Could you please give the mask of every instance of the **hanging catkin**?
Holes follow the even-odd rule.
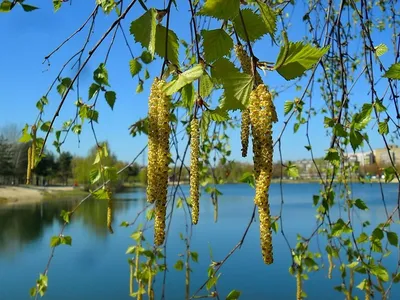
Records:
[[[192,206],[192,220],[193,224],[197,224],[199,216],[199,152],[200,154],[199,147],[199,119],[193,118],[191,122],[191,138],[190,142],[191,152],[190,175],[190,195]]]
[[[154,176],[155,180],[154,185],[155,194],[154,195],[156,203],[155,204],[155,226],[154,241],[155,245],[162,245],[165,239],[165,229],[166,207],[167,203],[169,160],[170,160],[169,143],[170,128],[169,123],[170,101],[170,97],[163,92],[163,88],[165,84],[165,81],[159,80],[155,89],[153,90],[156,97],[156,101],[155,105],[156,109],[157,132],[156,147],[156,156],[152,159],[155,164],[153,167],[153,171],[156,175]]]
[[[332,278],[332,274],[333,268],[334,267],[333,262],[332,255],[328,253],[328,260],[329,264],[328,275],[328,279],[331,279]]]
[[[36,160],[35,154],[36,156],[36,125],[33,125],[32,128],[32,148],[31,159],[30,166],[31,170],[35,168],[36,161],[35,158]]]
[[[147,201],[152,204],[156,199],[157,194],[158,178],[157,153],[159,141],[158,138],[158,109],[157,105],[160,100],[162,92],[162,82],[156,77],[152,85],[149,99],[148,104],[148,158],[147,179],[148,183],[147,188]]]
[[[252,128],[255,178],[256,184],[256,193],[254,201],[258,207],[260,222],[260,239],[263,259],[266,264],[273,264],[273,258],[271,220],[269,202],[268,198],[269,188],[271,181],[273,153],[272,127],[273,123],[277,121],[277,118],[271,95],[263,83],[251,92],[249,109]]]
[[[301,274],[300,270],[297,270],[296,275],[296,300],[302,300],[302,281]]]
[[[247,157],[249,139],[250,131],[250,118],[249,114],[250,114],[248,109],[244,109],[241,114],[241,131],[242,157]],[[251,60],[246,51],[244,50],[242,45],[235,45],[234,49],[237,56],[242,67],[243,72],[251,75],[253,74]],[[255,84],[257,85],[262,84],[262,80],[260,75],[256,70],[255,74]]]
[[[108,203],[107,210],[107,228],[109,229],[110,233],[113,233],[112,224],[113,218],[112,220],[113,215],[112,210],[113,209],[112,196],[111,190],[108,187],[106,190]]]
[[[32,148],[30,147],[28,148],[27,159],[27,176],[26,183],[27,185],[30,184],[31,180],[31,170],[32,154]]]

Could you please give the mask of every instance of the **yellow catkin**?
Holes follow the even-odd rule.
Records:
[[[365,300],[370,300],[371,298],[370,283],[369,285],[368,279],[365,286]]]
[[[242,153],[242,157],[247,157],[248,146],[250,131],[250,122],[249,109],[244,109],[241,114],[241,135]],[[251,60],[246,51],[244,50],[242,45],[235,45],[234,49],[237,57],[241,65],[243,72],[251,75],[253,74],[252,69]],[[258,85],[262,84],[262,80],[260,75],[256,70],[255,74],[255,84]]]
[[[33,135],[32,142],[32,146],[31,163],[30,168],[33,169],[35,168],[36,160],[36,156],[35,158],[36,152],[36,127],[34,124],[32,127],[32,137]]]
[[[296,300],[301,300],[302,298],[302,283],[301,272],[298,270],[296,273]]]
[[[252,68],[251,59],[245,50],[244,50],[242,45],[235,45],[234,50],[237,57],[241,65],[243,72],[248,74],[251,75],[253,74]],[[255,75],[255,83],[257,86],[263,83],[262,79],[259,73],[256,71],[254,75]]]
[[[107,190],[108,205],[107,208],[107,228],[109,229],[110,233],[113,233],[112,224],[113,219],[113,215],[112,211],[113,207],[112,198],[112,194],[110,190],[108,188]]]
[[[242,150],[241,148],[242,153],[242,157],[246,157],[247,156],[249,140],[250,130],[250,114],[248,109],[244,109],[246,110],[243,110],[241,116],[242,116],[241,123],[241,138]]]
[[[328,274],[328,278],[331,279],[332,277],[332,271],[334,266],[333,263],[332,255],[328,253],[328,259],[329,265]]]
[[[190,176],[190,195],[192,206],[192,220],[193,224],[197,224],[199,217],[199,157],[199,119],[193,118],[191,122],[191,139],[190,143],[191,151]]]
[[[253,153],[256,187],[256,193],[254,201],[258,207],[260,222],[260,240],[263,259],[266,264],[273,264],[273,259],[272,235],[270,210],[268,196],[271,180],[273,155],[272,124],[277,121],[275,108],[273,104],[271,95],[265,85],[261,84],[251,92],[249,110],[253,136]]]
[[[158,103],[160,100],[160,96],[162,93],[161,86],[162,88],[162,82],[156,77],[152,85],[148,103],[148,158],[147,179],[148,183],[147,188],[147,201],[152,204],[156,200],[157,194],[158,176],[157,155],[158,155],[157,151],[159,147],[158,120]]]
[[[157,125],[158,129],[156,163],[155,169],[157,173],[155,185],[155,202],[156,200],[155,209],[155,230],[154,237],[155,245],[163,245],[165,238],[165,225],[166,211],[168,187],[168,176],[170,155],[169,148],[169,142],[170,128],[169,124],[170,106],[170,97],[165,94],[162,90],[166,82],[161,80],[157,84],[157,93]]]
[[[32,157],[31,159],[32,155],[32,148],[30,147],[28,148],[27,161],[27,176],[26,183],[27,185],[30,184],[31,180],[31,167]]]

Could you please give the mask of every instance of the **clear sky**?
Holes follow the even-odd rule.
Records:
[[[25,13],[18,7],[10,13],[0,15],[0,28],[2,28],[0,54],[0,127],[14,122],[22,127],[26,123],[31,124],[35,121],[37,114],[35,104],[46,92],[66,60],[81,48],[87,33],[87,27],[78,35],[70,41],[50,59],[50,66],[43,62],[43,58],[48,54],[84,22],[93,9],[95,1],[73,1],[73,6],[66,2],[56,14],[52,8],[52,1],[30,0],[30,4],[39,6],[40,9],[30,13]],[[131,137],[128,129],[131,124],[146,116],[149,87],[153,77],[161,72],[159,61],[149,65],[151,79],[146,82],[143,93],[136,95],[137,76],[133,80],[129,71],[130,54],[119,31],[107,65],[111,87],[117,94],[117,101],[112,112],[104,100],[100,99],[97,109],[100,113],[99,122],[95,127],[99,140],[108,140],[112,149],[120,159],[130,161],[148,141],[145,136]],[[307,143],[305,135],[305,126],[301,127],[297,134],[293,134],[293,120],[285,132],[282,145],[283,159],[290,160],[309,158],[310,154],[304,147]],[[107,38],[82,73],[80,84],[80,96],[87,101],[88,86],[92,83],[92,74],[104,57],[111,38]],[[189,40],[188,21],[190,17],[186,1],[178,1],[179,10],[172,9],[170,28],[176,32],[180,38]],[[329,146],[329,139],[323,126],[323,118],[319,116],[311,120],[310,134],[316,156],[323,156],[325,151]],[[82,156],[95,144],[89,125],[85,124],[79,143],[75,135],[71,134],[62,149]],[[304,4],[298,4],[295,10],[289,9],[291,24],[289,31],[289,39],[293,41],[301,40],[308,28],[301,22],[304,11]],[[284,126],[283,106],[284,102],[301,96],[302,92],[292,88],[280,94],[275,100],[280,121],[274,126],[275,138]],[[114,14],[106,16],[99,12],[93,34],[88,46],[90,50],[116,17]],[[256,55],[262,60],[274,61],[279,50],[277,46],[271,47],[271,40],[267,37],[254,47]],[[135,56],[139,56],[142,51],[141,45],[135,43],[129,32],[129,23],[145,12],[138,4],[122,23]],[[75,108],[74,103],[77,99],[76,87],[74,92],[70,93],[59,117],[56,122],[56,127],[75,116]],[[383,60],[388,68],[394,57],[389,33],[373,33],[377,44],[386,43],[390,49]],[[44,116],[45,121],[51,119],[61,98],[55,90],[49,94],[49,105]],[[352,101],[358,102],[371,99],[362,80],[353,90]],[[242,160],[240,153],[240,131],[229,132],[231,138],[232,158]],[[281,87],[287,83],[280,75],[270,73],[262,78],[272,87]],[[371,139],[373,147],[382,147],[383,143],[377,135],[372,134]],[[312,103],[317,112],[325,106],[321,99],[320,104],[315,96]],[[63,76],[73,77],[76,71],[68,66]],[[162,1],[147,1],[149,7]],[[301,80],[300,86],[305,87],[306,80]],[[382,82],[382,91],[387,86]],[[354,51],[361,50],[355,47]]]

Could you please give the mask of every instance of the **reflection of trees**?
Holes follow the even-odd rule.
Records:
[[[62,222],[59,217],[62,208],[61,205],[55,205],[52,203],[42,203],[28,206],[2,209],[0,211],[0,252],[4,252],[16,250],[28,243],[32,242],[41,237],[46,227],[51,226],[54,221]]]
[[[57,222],[62,225],[62,221],[60,214],[62,210],[70,210],[76,205],[77,201],[50,201],[22,207],[13,207],[0,209],[0,253],[11,253],[21,248],[25,245],[33,242],[40,238],[44,233],[47,227],[52,226],[53,222]],[[71,219],[71,223],[81,220],[86,227],[99,236],[104,237],[109,233],[106,224],[106,219],[107,201],[89,199],[77,210],[75,215]],[[144,201],[130,198],[128,201],[118,200],[114,202],[113,210],[114,216],[120,212],[126,210],[134,205],[137,205],[137,201]],[[119,225],[114,222],[114,228]]]

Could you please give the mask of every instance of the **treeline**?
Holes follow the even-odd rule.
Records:
[[[97,146],[93,146],[86,156],[74,156],[68,152],[63,152],[56,154],[50,151],[44,151],[45,155],[38,164],[32,171],[32,177],[31,184],[39,186],[50,185],[69,185],[80,186],[87,190],[92,187],[90,183],[90,172],[93,168],[93,164],[97,151]],[[17,185],[26,184],[28,160],[28,150],[32,143],[23,143],[19,142],[20,130],[14,125],[9,125],[0,129],[0,184]],[[146,184],[145,170],[141,171],[138,164],[133,164],[120,175],[116,188],[126,184],[133,184],[139,182]],[[111,152],[109,145],[106,141],[110,154],[103,162],[105,165],[119,169],[128,164],[119,160],[115,154]]]
[[[0,136],[0,184],[12,184],[17,185],[26,183],[28,159],[27,152],[32,143],[21,143],[17,141],[10,140],[1,135]],[[62,152],[57,157],[51,152],[45,151],[45,155],[32,172],[33,176],[32,184],[39,185],[45,185],[54,183],[67,185],[72,176],[72,164],[73,156],[68,152]]]

